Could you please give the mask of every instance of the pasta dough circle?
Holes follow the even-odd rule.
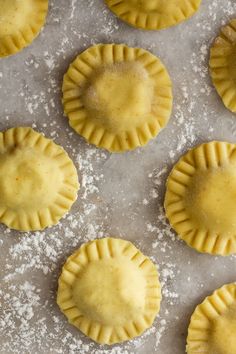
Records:
[[[198,9],[201,3],[201,0],[129,0],[106,0],[106,3],[111,10],[120,18],[124,21],[133,26],[139,28],[149,30],[158,30],[167,28],[178,24],[186,20],[194,14]]]
[[[236,253],[236,189],[236,145],[225,142],[212,141],[212,142],[203,144],[191,150],[179,160],[168,177],[166,194],[165,199],[165,206],[166,214],[172,226],[181,238],[190,246],[201,252],[205,252],[213,254],[225,255]]]
[[[236,283],[228,284],[217,290],[210,296],[205,299],[201,304],[197,306],[191,318],[191,319],[188,331],[187,344],[187,354],[194,354],[203,353],[208,354],[234,354],[236,345],[235,330],[236,332]]]
[[[10,129],[0,134],[0,222],[11,228],[23,231],[40,230],[57,223],[62,216],[70,209],[77,196],[77,191],[79,187],[77,173],[75,166],[63,149],[52,141],[46,138],[32,129],[27,127],[19,127]]]
[[[213,83],[218,93],[222,99],[224,104],[227,108],[233,112],[236,112],[236,49],[236,19],[234,19],[226,26],[221,29],[221,33],[216,39],[211,49],[210,56],[210,72]]]
[[[57,298],[57,302],[61,310],[66,316],[71,323],[96,342],[103,344],[112,344],[125,341],[133,338],[139,335],[151,326],[160,308],[161,294],[160,284],[158,278],[158,273],[155,266],[148,257],[144,256],[132,243],[119,239],[109,238],[95,240],[85,244],[67,259],[59,279],[59,284]]]
[[[89,48],[77,57],[70,66],[63,79],[63,100],[64,110],[69,119],[69,123],[74,130],[81,135],[89,142],[112,152],[120,152],[133,149],[146,144],[149,140],[155,137],[168,122],[172,107],[172,90],[169,75],[160,60],[149,52],[138,48],[130,48],[124,45],[104,45],[100,44]]]
[[[47,13],[48,7],[48,0],[26,0],[22,1],[16,0],[0,0],[1,17],[0,26],[0,57],[3,57],[15,54],[30,44],[37,35],[44,24]]]

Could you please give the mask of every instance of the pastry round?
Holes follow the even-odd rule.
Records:
[[[57,298],[57,302],[61,310],[66,316],[71,323],[96,342],[103,344],[112,344],[129,340],[139,335],[151,326],[160,308],[161,292],[157,269],[150,259],[145,256],[131,243],[124,240],[112,238],[104,238],[95,240],[85,244],[67,259],[59,279],[59,284]]]
[[[138,48],[131,48],[124,45],[107,44],[107,45],[100,44],[89,48],[77,57],[70,66],[63,79],[63,101],[65,114],[69,117],[69,122],[72,128],[89,142],[112,152],[119,152],[132,149],[143,145],[156,136],[167,123],[172,109],[172,94],[171,81],[167,72],[160,60],[149,52]]]
[[[206,252],[212,254],[226,255],[236,253],[236,149],[236,145],[225,142],[214,141],[212,142],[203,144],[191,150],[180,159],[173,169],[167,181],[167,189],[165,199],[165,206],[166,214],[172,226],[182,239],[190,246],[201,252]]]
[[[224,104],[227,108],[233,112],[236,112],[236,46],[236,19],[234,19],[226,26],[221,29],[221,33],[216,39],[211,49],[210,56],[210,73],[215,87],[218,93],[222,99]]]
[[[29,45],[38,34],[40,30],[44,24],[47,13],[48,7],[48,0],[0,0],[0,57],[5,57],[17,53],[25,47]]]
[[[171,26],[176,25],[184,21],[193,15],[198,9],[201,3],[201,0],[106,0],[108,7],[120,18],[129,24],[135,27],[148,30],[158,30],[167,28]]]
[[[40,230],[57,223],[62,216],[70,209],[77,196],[77,192],[79,188],[77,172],[74,165],[63,148],[57,145],[52,141],[28,127],[17,127],[0,133],[0,222],[5,224],[10,228],[23,231]]]
[[[197,306],[192,316],[188,331],[187,344],[187,354],[235,354],[236,342],[236,283],[231,284],[228,284],[217,290],[210,296],[205,299],[201,304]]]

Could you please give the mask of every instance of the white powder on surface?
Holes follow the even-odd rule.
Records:
[[[204,0],[199,14],[187,23],[174,28],[156,33],[149,33],[131,29],[112,15],[102,2],[93,0],[70,1],[65,5],[62,0],[51,1],[47,25],[37,40],[20,54],[0,63],[0,85],[2,101],[0,107],[2,120],[1,129],[18,124],[30,125],[64,146],[78,168],[81,187],[77,201],[68,215],[56,226],[42,232],[18,233],[1,227],[0,246],[0,279],[0,354],[7,354],[106,354],[130,354],[134,353],[151,354],[180,354],[184,352],[186,330],[191,312],[203,294],[199,289],[212,288],[232,279],[231,275],[225,276],[233,267],[236,257],[230,257],[223,266],[219,258],[202,257],[188,249],[172,230],[165,217],[163,207],[163,199],[166,179],[173,165],[181,155],[194,145],[206,140],[223,139],[226,134],[235,140],[236,124],[231,114],[226,111],[211,84],[208,73],[209,48],[220,27],[236,14],[236,1],[214,0]],[[61,84],[63,75],[69,64],[80,51],[95,43],[113,41],[143,47],[160,56],[169,69],[174,85],[174,109],[170,123],[160,136],[143,149],[117,157],[88,145],[69,128],[61,106]],[[140,337],[130,342],[110,348],[98,346],[68,324],[66,319],[60,312],[55,302],[58,276],[65,259],[84,242],[95,238],[113,235],[131,240],[158,265],[163,297],[160,313],[153,326]],[[213,284],[214,274],[219,278]]]
[[[78,353],[82,354],[109,353],[116,354],[135,353],[135,348],[141,348],[153,333],[156,337],[155,347],[159,344],[167,322],[167,319],[156,320],[155,326],[150,329],[141,337],[136,339],[130,343],[117,346],[110,350],[97,348],[95,344],[86,340],[79,339],[81,335],[71,330],[65,318],[61,315],[55,303],[56,283],[58,275],[58,271],[66,257],[83,242],[99,237],[105,236],[103,225],[104,221],[102,215],[96,218],[98,207],[94,200],[100,197],[97,183],[104,179],[103,174],[98,175],[92,166],[94,161],[104,164],[108,157],[107,153],[90,147],[83,156],[79,155],[74,159],[81,172],[81,188],[78,201],[80,211],[68,214],[56,227],[42,232],[28,233],[23,233],[14,238],[14,243],[8,247],[8,252],[5,256],[5,263],[0,294],[1,301],[0,324],[0,329],[5,338],[0,353],[23,353],[31,353],[32,344],[37,349],[39,354],[43,339],[46,334],[47,339],[43,349],[50,353]],[[173,278],[175,265],[163,262],[161,274],[163,291],[166,301],[178,297],[166,285],[167,280]],[[3,231],[3,245],[12,232],[7,229]],[[151,226],[147,224],[148,232],[159,232],[158,225]],[[61,340],[61,349],[54,348],[53,343]],[[43,293],[46,287],[48,293]],[[154,173],[155,177],[161,175]],[[51,135],[55,136],[54,131]]]

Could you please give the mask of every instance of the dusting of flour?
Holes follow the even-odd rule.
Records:
[[[190,314],[199,299],[198,292],[213,281],[219,259],[200,258],[183,244],[171,229],[164,215],[163,200],[165,181],[174,162],[189,148],[200,142],[217,138],[223,140],[226,133],[233,139],[236,132],[236,125],[230,113],[226,112],[211,84],[208,73],[208,60],[210,44],[220,27],[236,14],[236,1],[214,0],[204,0],[199,14],[187,23],[172,29],[155,33],[148,33],[132,29],[120,21],[107,10],[102,0],[69,0],[67,4],[61,0],[50,1],[50,8],[47,25],[37,40],[19,55],[0,62],[1,118],[1,129],[20,124],[32,126],[63,146],[75,163],[79,173],[81,187],[77,201],[68,215],[56,226],[42,232],[19,233],[0,227],[0,280],[0,354],[11,354],[60,354],[130,354],[134,353],[151,354],[179,354],[184,352],[186,331]],[[88,145],[69,128],[61,106],[61,83],[63,74],[77,53],[95,42],[125,42],[134,46],[141,46],[160,56],[169,69],[174,85],[174,109],[170,123],[160,136],[143,149],[123,155],[112,155]],[[58,276],[65,259],[84,242],[95,238],[113,235],[131,240],[158,265],[163,297],[161,311],[153,326],[140,337],[130,342],[110,348],[98,346],[68,324],[55,303]],[[195,269],[204,265],[203,271],[196,274]],[[226,263],[220,263],[220,271],[226,269]]]

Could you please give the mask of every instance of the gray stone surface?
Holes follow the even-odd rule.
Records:
[[[146,32],[132,28],[118,20],[106,7],[103,0],[51,0],[46,26],[32,45],[17,55],[0,60],[0,129],[4,130],[13,126],[26,125],[34,127],[63,146],[74,160],[78,168],[82,187],[77,200],[70,213],[60,224],[41,233],[23,234],[0,227],[0,353],[40,354],[57,353],[101,354],[105,353],[184,354],[188,323],[194,307],[216,288],[226,283],[235,281],[236,257],[221,258],[197,253],[178,239],[165,220],[162,206],[166,178],[175,161],[190,148],[201,142],[217,139],[235,142],[236,126],[235,115],[226,110],[211,84],[207,67],[210,45],[220,27],[236,14],[236,1],[214,0],[203,0],[200,10],[192,19],[178,26],[159,32]],[[61,88],[62,78],[69,64],[78,53],[93,43],[107,43],[116,42],[144,48],[159,56],[166,66],[173,80],[174,94],[174,107],[170,122],[160,135],[144,148],[124,154],[113,155],[90,146],[69,127],[61,107]],[[163,286],[163,298],[160,315],[156,320],[154,327],[137,340],[111,348],[99,347],[69,325],[55,303],[57,280],[62,265],[68,255],[82,243],[92,238],[110,235],[118,236],[132,241],[158,264]]]

